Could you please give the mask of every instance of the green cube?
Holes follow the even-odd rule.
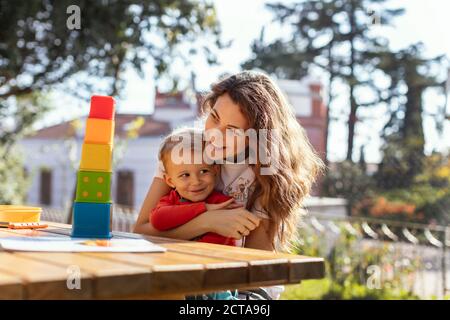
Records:
[[[79,171],[78,170],[77,179],[76,202],[81,202],[109,203],[111,200],[110,194],[111,186],[111,173],[109,172],[80,171]]]

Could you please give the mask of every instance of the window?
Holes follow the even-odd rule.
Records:
[[[127,170],[121,170],[117,172],[116,202],[117,204],[125,206],[134,207],[134,172]]]
[[[40,203],[44,205],[51,205],[52,201],[52,171],[49,169],[41,169],[40,174]]]

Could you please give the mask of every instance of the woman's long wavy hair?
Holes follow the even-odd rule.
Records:
[[[260,170],[265,166],[260,163],[259,155],[253,169],[256,177],[253,192],[247,204],[247,210],[251,209],[257,199],[262,207],[269,215],[271,223],[268,232],[274,248],[279,250],[290,251],[293,247],[297,239],[297,231],[298,222],[303,212],[303,200],[310,192],[312,186],[323,169],[324,164],[311,145],[304,130],[297,120],[290,105],[277,85],[264,73],[252,71],[244,71],[221,80],[211,86],[211,92],[204,97],[202,104],[203,111],[210,111],[220,95],[227,93],[234,103],[238,105],[248,120],[251,128],[256,130],[263,129],[277,129],[278,134],[274,136],[268,135],[268,141],[278,147],[277,162],[270,165],[276,165],[276,174],[262,175]],[[268,155],[270,159],[272,148],[268,148]]]

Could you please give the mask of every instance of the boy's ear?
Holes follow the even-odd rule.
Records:
[[[168,185],[172,188],[175,188],[175,185],[174,185],[170,176],[166,174],[164,174],[164,179],[167,185]]]

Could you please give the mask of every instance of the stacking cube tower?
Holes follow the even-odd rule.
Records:
[[[112,210],[111,193],[112,155],[114,132],[114,128],[115,102],[113,98],[108,96],[92,96],[89,116],[86,123],[86,127],[85,138],[82,147],[81,160],[77,178],[76,197],[73,208],[73,222],[72,237],[91,238],[111,238],[111,228]]]

